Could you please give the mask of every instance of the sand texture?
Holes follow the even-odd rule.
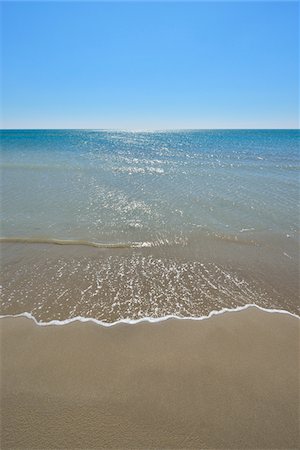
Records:
[[[68,325],[41,327],[27,318],[7,318],[0,320],[1,336],[1,448],[40,448],[164,448],[297,449],[299,445],[299,320],[289,315],[265,312],[251,308],[244,311],[228,313],[202,321],[174,320],[153,324],[121,325],[107,328],[91,323],[73,323]]]

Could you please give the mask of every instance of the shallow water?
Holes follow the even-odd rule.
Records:
[[[93,317],[107,322],[148,316],[157,317],[173,314],[180,316],[199,316],[224,307],[236,307],[250,303],[298,312],[299,186],[299,130],[235,130],[156,132],[146,133],[107,131],[64,130],[60,131],[1,131],[2,212],[1,216],[2,282],[3,292],[1,314],[31,312],[40,320],[64,319],[77,316]]]

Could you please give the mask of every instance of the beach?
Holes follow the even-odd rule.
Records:
[[[65,325],[39,326],[26,317],[1,319],[1,381],[2,427],[1,448],[250,448],[264,449],[269,448],[296,449],[299,445],[299,319],[289,314],[266,312],[253,306],[242,311],[222,313],[205,320],[171,320],[155,323],[122,324],[106,327],[91,322],[85,323],[78,321]]]
[[[0,450],[178,449],[241,450],[300,450],[300,213],[299,46],[299,2],[293,1],[4,1],[1,9],[2,49],[0,149]]]
[[[130,132],[107,130],[1,130],[2,213],[0,242],[1,278],[0,328],[1,333],[1,449],[127,448],[294,449],[299,448],[299,209],[299,130],[186,130],[151,132]]]

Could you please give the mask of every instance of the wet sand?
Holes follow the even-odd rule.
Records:
[[[184,317],[198,317],[208,315],[212,310],[231,309],[254,303],[264,308],[285,310],[300,316],[299,295],[299,245],[297,240],[285,238],[259,234],[260,240],[243,233],[239,241],[210,237],[200,233],[196,235],[188,245],[138,249],[96,248],[83,245],[68,245],[21,243],[0,243],[2,300],[0,304],[0,315],[15,315],[28,311],[39,321],[64,320],[78,316],[92,318],[111,323],[125,318],[158,317],[173,315]],[[256,245],[248,244],[253,238]]]
[[[243,311],[222,314],[203,321],[173,320],[157,323],[122,324],[107,328],[91,323],[73,323],[68,325],[41,327],[26,318],[7,318],[0,320],[1,336],[1,448],[168,448],[297,449],[299,445],[299,319],[283,314],[269,313],[253,308]]]

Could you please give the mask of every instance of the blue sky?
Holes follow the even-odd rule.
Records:
[[[2,128],[110,128],[133,129],[198,128],[298,128],[298,19],[299,5],[295,2],[119,2],[2,2]]]

